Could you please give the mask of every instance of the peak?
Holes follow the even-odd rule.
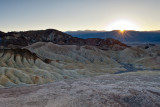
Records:
[[[0,31],[0,34],[4,34],[4,32]]]
[[[71,37],[71,36],[60,31],[53,29],[48,29],[44,30],[32,30],[28,31],[12,32],[4,33],[3,36],[1,45],[4,46],[8,47],[9,46],[15,47],[20,46],[27,46],[34,43],[39,42],[52,42],[57,44],[62,43],[60,44],[65,44]]]

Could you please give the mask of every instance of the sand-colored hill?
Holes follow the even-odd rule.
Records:
[[[36,54],[42,58],[46,58],[54,60],[59,60],[69,62],[74,62],[91,63],[96,63],[111,64],[118,65],[118,63],[114,60],[110,58],[109,57],[106,52],[106,51],[101,50],[93,46],[85,46],[67,45],[59,45],[51,43],[52,42],[46,43],[42,42],[38,42],[34,44],[27,47],[26,48],[30,50],[32,52]]]
[[[159,51],[160,47],[156,46],[150,47],[146,49],[142,47],[129,47],[125,49],[121,50],[102,50],[95,46],[90,46],[86,45],[82,46],[72,45],[61,45],[55,44],[51,42],[38,42],[28,46],[23,49],[0,49],[0,83],[1,87],[8,87],[26,85],[37,84],[41,84],[58,81],[66,79],[73,79],[92,76],[100,75],[108,73],[115,73],[121,71],[126,71],[126,72],[142,70],[150,70],[152,71],[160,69],[160,56]]]
[[[123,50],[117,51],[113,51],[111,50],[107,51],[107,52],[110,57],[111,58],[122,64],[131,64],[135,67],[141,69],[160,69],[160,46],[155,46],[147,48],[149,49],[145,49],[142,47],[137,46],[135,47],[129,47]]]
[[[34,44],[27,47],[25,47],[42,58],[52,59],[61,60],[59,61],[75,62],[100,64],[113,65],[130,64],[132,64],[135,68],[140,69],[160,69],[160,46],[153,46],[149,47],[146,49],[142,46],[143,47],[138,46],[134,47],[129,47],[124,49],[116,50],[108,49],[110,50],[102,50],[97,47],[93,46],[83,45],[85,46],[67,45],[59,45],[51,43],[38,42]]]
[[[8,87],[25,85],[34,84],[42,84],[50,82],[58,81],[66,79],[71,79],[85,77],[99,75],[106,73],[113,73],[118,71],[119,69],[124,70],[120,65],[113,60],[105,56],[105,54],[99,52],[100,56],[95,57],[95,60],[93,56],[99,54],[95,50],[89,51],[90,50],[84,48],[82,52],[80,54],[77,50],[77,54],[76,52],[77,46],[72,46],[73,52],[69,50],[71,47],[66,46],[65,49],[63,46],[59,45],[59,46],[52,43],[47,43],[46,45],[51,47],[45,50],[42,47],[41,50],[45,53],[41,53],[41,51],[35,51],[39,53],[39,54],[30,52],[29,50],[23,49],[4,49],[0,50],[0,83],[1,87]],[[88,57],[89,58],[84,58],[81,54],[86,52],[86,57]],[[104,61],[103,62],[102,57],[106,57]],[[66,48],[68,47],[68,52],[67,54]],[[54,54],[46,54],[52,52]],[[55,47],[57,47],[57,51],[56,49]],[[43,57],[39,57],[40,55]],[[47,55],[46,56],[42,56],[43,55]],[[51,48],[52,50],[49,49]]]

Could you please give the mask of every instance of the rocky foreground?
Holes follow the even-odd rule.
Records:
[[[3,107],[28,107],[32,106],[37,107],[114,107],[159,107],[160,105],[160,73],[156,72],[141,72],[137,73],[132,73],[122,74],[114,75],[116,74],[111,74],[100,76],[87,78],[83,78],[75,80],[69,80],[52,83],[43,85],[37,85],[25,87],[17,87],[6,89],[0,89],[0,106]]]

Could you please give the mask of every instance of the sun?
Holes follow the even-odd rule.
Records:
[[[108,25],[107,30],[110,31],[114,30],[118,30],[123,33],[125,30],[138,30],[138,28],[135,23],[131,22],[133,21],[125,20],[117,20],[119,21],[115,21]]]
[[[122,29],[118,30],[122,33],[126,31]]]

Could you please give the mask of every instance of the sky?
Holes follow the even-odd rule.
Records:
[[[17,31],[36,30],[49,29],[49,28],[58,30],[63,31],[89,30],[115,30],[114,26],[118,25],[118,27],[130,27],[134,26],[134,30],[145,31],[156,30],[160,30],[160,0],[0,0],[0,31],[8,32],[9,31]],[[127,23],[122,24],[126,21]]]

